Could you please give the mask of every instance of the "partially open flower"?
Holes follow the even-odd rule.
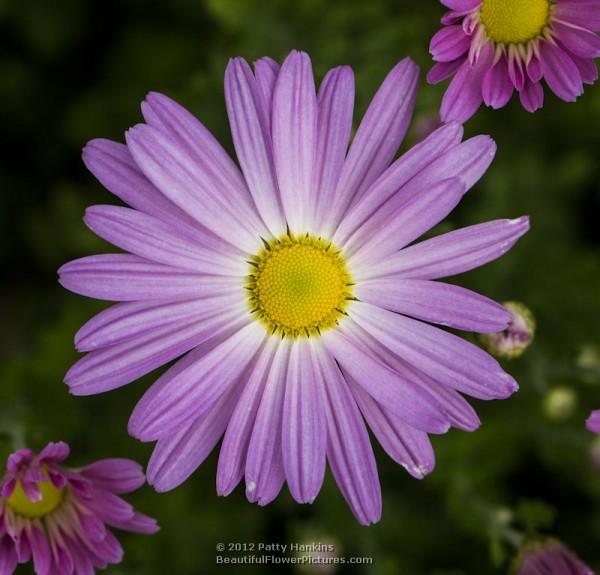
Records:
[[[474,114],[482,103],[495,109],[505,107],[516,90],[524,108],[530,113],[542,107],[544,94],[542,79],[560,99],[570,102],[583,94],[583,84],[592,84],[597,80],[598,74],[594,59],[600,56],[600,38],[596,33],[600,28],[600,3],[596,0],[440,0],[449,10],[441,20],[445,26],[431,40],[430,51],[436,63],[427,76],[429,83],[437,83],[453,75],[452,81],[442,101],[441,114],[442,120],[464,122]]]
[[[576,556],[573,552],[560,542],[556,540],[551,539],[544,541],[535,543],[526,547],[521,553],[517,560],[515,572],[516,575],[594,575],[593,571]]]
[[[533,341],[536,325],[534,316],[528,308],[522,304],[517,302],[506,302],[502,305],[511,313],[512,318],[507,328],[500,332],[489,334],[480,334],[479,337],[481,343],[488,351],[497,357],[513,358],[520,357]]]
[[[0,489],[0,574],[11,575],[18,565],[32,561],[36,575],[89,575],[109,565],[122,562],[123,551],[117,539],[107,527],[142,533],[155,533],[158,528],[155,520],[136,511],[118,495],[136,490],[146,481],[139,464],[126,459],[114,459],[100,460],[79,470],[65,469],[60,464],[70,455],[67,443],[49,443],[37,456],[30,449],[20,449],[9,457],[6,470]]]

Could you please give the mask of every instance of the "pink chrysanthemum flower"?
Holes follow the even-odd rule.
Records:
[[[517,560],[514,572],[517,575],[594,575],[592,569],[582,562],[573,552],[560,542],[552,539],[539,543],[535,543],[528,547],[522,552]]]
[[[571,102],[583,93],[583,84],[593,84],[599,76],[594,59],[600,56],[600,38],[596,33],[600,28],[600,0],[440,0],[450,10],[441,20],[446,26],[433,37],[429,50],[437,64],[428,72],[429,83],[437,83],[449,77],[454,76],[444,96],[441,108],[441,120],[464,122],[474,114],[482,102],[495,109],[505,107],[516,89],[524,109],[533,112],[543,106],[542,79],[559,98]]]
[[[591,414],[586,423],[587,429],[594,433],[600,434],[600,410],[594,410]]]
[[[65,469],[61,464],[70,455],[67,443],[49,443],[37,456],[28,449],[20,449],[9,457],[6,470],[0,489],[0,574],[11,575],[18,565],[32,561],[36,575],[89,575],[100,569],[122,561],[123,551],[117,539],[107,527],[112,527],[128,531],[149,534],[157,532],[158,528],[155,520],[137,512],[118,495],[138,489],[146,480],[138,463],[125,459],[101,460],[80,469]]]
[[[276,498],[285,481],[297,502],[313,502],[321,487],[327,460],[341,490],[361,524],[378,521],[381,511],[380,485],[365,420],[389,454],[417,478],[431,471],[435,461],[427,433],[444,433],[452,426],[473,431],[480,422],[459,391],[481,399],[507,398],[518,386],[485,351],[429,323],[471,331],[496,332],[506,328],[511,316],[501,305],[465,289],[433,280],[475,268],[504,254],[528,230],[528,218],[491,221],[409,245],[445,217],[488,168],[496,147],[487,135],[461,142],[463,129],[457,124],[443,126],[392,164],[411,119],[419,70],[409,59],[401,62],[390,72],[372,101],[348,150],[352,127],[354,84],[352,69],[343,66],[329,71],[317,92],[309,57],[293,51],[281,67],[268,58],[257,61],[254,73],[243,59],[231,60],[225,76],[226,104],[241,172],[208,131],[190,113],[165,96],[151,93],[141,107],[146,122],[127,131],[127,146],[104,140],[91,141],[84,150],[84,162],[103,184],[132,207],[98,206],[88,209],[84,221],[97,234],[130,253],[91,256],[67,264],[60,269],[60,282],[73,292],[121,303],[97,315],[76,334],[76,347],[87,354],[67,373],[66,382],[75,395],[93,394],[122,386],[185,353],[190,352],[160,377],[137,406],[128,425],[131,434],[145,441],[158,441],[147,471],[149,480],[160,492],[179,485],[197,468],[224,435],[217,472],[217,493],[228,495],[245,475],[247,498],[263,505]]]

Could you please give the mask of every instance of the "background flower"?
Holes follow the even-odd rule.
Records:
[[[595,410],[590,416],[587,421],[587,428],[591,431],[595,433],[600,433],[600,410]]]
[[[515,565],[515,575],[594,575],[592,569],[580,560],[576,554],[559,541],[553,540],[546,541],[532,544],[526,547],[522,552]]]
[[[427,76],[432,84],[453,76],[442,102],[441,117],[443,121],[467,121],[483,103],[495,109],[505,107],[516,90],[524,108],[531,113],[543,106],[542,79],[559,98],[568,102],[575,101],[583,92],[583,84],[593,84],[599,76],[594,59],[600,56],[600,37],[596,34],[600,29],[600,3],[594,0],[441,0],[449,10],[441,20],[445,27],[434,36],[430,45],[430,51],[436,63]]]
[[[108,459],[98,461],[80,469],[69,469],[62,466],[70,452],[67,443],[49,443],[37,456],[30,449],[19,449],[8,458],[5,475],[0,484],[0,563],[2,575],[11,575],[19,564],[32,562],[36,575],[87,575],[110,564],[120,563],[123,558],[123,548],[108,527],[150,535],[159,531],[155,520],[136,511],[119,495],[136,490],[144,484],[145,478],[141,468],[137,463],[126,459]]]
[[[357,75],[356,122],[385,75],[403,53],[411,56],[425,70],[431,65],[426,41],[435,33],[440,14],[440,3],[402,0],[279,2],[228,0],[147,4],[137,0],[119,2],[56,0],[4,3],[0,10],[2,87],[0,91],[3,158],[0,162],[3,278],[0,407],[0,433],[26,425],[36,443],[47,437],[67,438],[81,465],[112,453],[146,462],[152,447],[127,437],[122,428],[141,392],[155,380],[154,374],[116,392],[84,398],[70,396],[59,380],[76,357],[71,337],[83,322],[106,306],[94,300],[74,297],[56,284],[56,267],[69,259],[110,250],[80,222],[86,205],[114,202],[79,161],[81,143],[98,136],[121,140],[124,127],[139,121],[139,102],[151,86],[168,94],[206,122],[215,135],[232,152],[223,100],[223,71],[231,54],[242,54],[250,61],[268,53],[280,59],[295,45],[317,55],[315,74],[319,81],[327,69],[348,61]],[[438,462],[436,472],[417,483],[376,447],[380,480],[385,494],[385,517],[367,530],[349,518],[348,508],[329,474],[314,505],[299,507],[285,491],[272,505],[260,510],[248,505],[242,491],[224,499],[215,495],[216,454],[210,456],[193,480],[158,498],[151,488],[132,493],[135,506],[161,518],[161,536],[149,538],[119,533],[128,559],[117,568],[122,574],[175,575],[214,571],[214,547],[220,541],[295,541],[303,525],[336,535],[345,555],[372,555],[377,567],[395,573],[504,573],[490,554],[489,516],[480,503],[508,505],[536,495],[561,511],[553,532],[576,545],[578,554],[599,571],[597,477],[588,460],[593,438],[582,423],[599,401],[598,370],[575,365],[580,349],[598,347],[598,245],[597,149],[600,145],[600,84],[595,83],[573,107],[549,96],[541,113],[530,115],[515,104],[499,114],[482,110],[468,124],[467,133],[492,133],[499,149],[493,166],[471,194],[435,233],[442,233],[507,214],[530,213],[536,229],[506,257],[460,277],[460,284],[499,301],[512,297],[526,302],[534,310],[539,327],[533,347],[506,367],[522,386],[517,396],[501,404],[478,402],[476,408],[484,424],[475,435],[456,432],[432,438]],[[547,390],[558,384],[571,386],[578,393],[579,407],[569,420],[549,422],[541,406]],[[443,88],[421,82],[416,114],[437,114]],[[246,565],[244,574],[264,575],[264,566]],[[8,457],[8,446],[0,438],[1,457]],[[412,126],[405,147],[416,143]],[[352,573],[369,573],[374,569],[357,567]]]

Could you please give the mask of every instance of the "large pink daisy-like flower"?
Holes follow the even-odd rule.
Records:
[[[97,315],[76,334],[76,346],[87,353],[68,373],[65,380],[74,394],[94,394],[124,385],[183,354],[188,354],[160,377],[137,406],[128,425],[131,434],[145,441],[158,441],[147,471],[150,483],[163,492],[181,483],[198,467],[224,434],[217,474],[217,493],[227,495],[245,477],[247,497],[263,505],[276,498],[285,481],[297,502],[312,502],[320,491],[327,460],[341,490],[361,524],[378,521],[381,511],[380,485],[365,420],[388,453],[417,478],[432,470],[434,457],[427,433],[444,433],[452,426],[473,431],[480,422],[460,392],[482,399],[506,398],[518,387],[489,354],[431,323],[472,331],[497,332],[506,328],[511,316],[502,306],[463,288],[434,280],[481,266],[505,253],[528,230],[528,218],[494,221],[454,231],[413,245],[408,245],[444,218],[488,168],[496,147],[487,135],[461,142],[463,129],[456,124],[445,125],[392,164],[412,115],[419,69],[409,60],[402,61],[389,73],[370,105],[350,145],[354,94],[353,72],[346,66],[329,71],[317,91],[309,57],[293,51],[281,67],[268,58],[258,61],[253,72],[243,59],[231,60],[225,76],[226,104],[241,172],[207,130],[183,108],[165,96],[151,93],[141,107],[146,121],[126,132],[127,145],[97,139],[86,146],[83,161],[105,186],[132,207],[98,206],[88,209],[84,220],[95,233],[130,253],[87,257],[62,266],[59,280],[68,289],[92,297],[123,302]]]
[[[11,575],[18,565],[32,561],[36,575],[88,575],[122,561],[123,551],[118,541],[108,527],[134,532],[150,534],[158,531],[156,520],[135,511],[120,495],[134,491],[144,484],[145,478],[141,468],[137,463],[126,459],[110,459],[98,461],[80,469],[65,469],[62,464],[69,454],[69,447],[63,442],[48,444],[37,456],[28,449],[20,449],[9,457],[5,474],[0,487],[0,574]]]
[[[524,109],[533,112],[543,106],[542,79],[559,98],[571,102],[583,93],[583,84],[593,84],[599,76],[594,59],[600,56],[600,38],[596,33],[600,28],[600,0],[440,0],[450,10],[441,20],[446,26],[432,38],[430,52],[437,63],[428,73],[428,81],[435,84],[453,75],[441,107],[441,120],[464,122],[476,112],[482,102],[495,109],[505,107],[516,89]]]

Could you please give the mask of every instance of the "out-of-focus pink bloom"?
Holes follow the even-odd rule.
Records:
[[[146,480],[141,468],[135,461],[124,459],[101,460],[80,469],[66,469],[61,464],[69,456],[69,447],[65,442],[49,443],[37,456],[30,449],[20,449],[9,457],[5,474],[0,487],[0,574],[11,575],[19,564],[32,562],[36,575],[89,575],[112,564],[121,563],[124,550],[108,527],[134,532],[150,534],[159,530],[155,520],[137,512],[119,495],[137,490]]]
[[[600,56],[600,37],[596,34],[600,29],[600,3],[596,0],[440,0],[449,10],[442,19],[444,26],[431,40],[430,51],[436,63],[427,75],[429,83],[438,83],[449,77],[453,77],[441,105],[441,120],[464,122],[474,114],[482,103],[495,109],[504,107],[516,90],[524,108],[532,113],[542,107],[544,95],[542,80],[560,98],[568,102],[575,101],[584,91],[583,84],[593,84],[599,77],[594,59]]]

